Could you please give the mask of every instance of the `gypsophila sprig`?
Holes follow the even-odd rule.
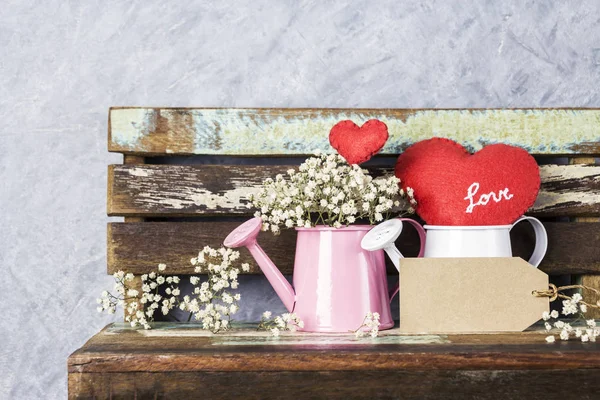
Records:
[[[125,313],[125,321],[129,322],[132,327],[142,326],[145,329],[151,329],[150,323],[154,321],[154,313],[158,308],[163,315],[167,315],[179,302],[177,297],[180,293],[178,285],[180,278],[175,276],[168,276],[166,277],[161,274],[166,268],[166,264],[159,264],[157,270],[141,276],[141,286],[142,294],[137,290],[130,287],[134,279],[134,274],[119,271],[113,274],[115,281],[114,289],[117,295],[107,291],[102,292],[101,298],[97,299],[98,306],[96,311],[101,312],[105,311],[111,314],[115,313],[117,306],[123,306]],[[164,286],[166,295],[165,297],[159,294],[159,289]]]
[[[379,332],[380,321],[380,317],[379,313],[375,312],[368,312],[365,317],[360,327],[353,332],[356,338],[360,338],[364,337],[368,334],[370,337],[374,338],[378,336]]]
[[[557,335],[562,340],[569,340],[574,338],[583,342],[595,342],[600,334],[600,328],[597,327],[595,319],[586,319],[585,314],[588,310],[589,304],[584,301],[580,293],[575,293],[571,298],[563,295],[562,310],[560,314],[556,309],[551,312],[544,311],[542,315],[546,332],[553,333],[544,339],[549,343],[554,343]],[[561,314],[568,317],[577,317],[573,321],[567,322],[558,319]],[[584,326],[577,326],[578,323]]]
[[[357,165],[349,165],[344,158],[337,154],[326,155],[318,153],[315,157],[308,158],[297,170],[289,169],[284,177],[281,173],[273,179],[269,178],[264,181],[263,186],[257,194],[251,195],[249,207],[257,207],[255,216],[263,218],[263,231],[269,230],[277,235],[282,228],[311,227],[320,224],[337,228],[354,223],[358,220],[368,220],[372,225],[389,218],[393,214],[405,208],[409,214],[414,212],[415,201],[413,190],[409,187],[405,193],[399,186],[400,180],[394,176],[373,178],[368,172]]]
[[[273,337],[279,337],[280,331],[289,331],[293,332],[304,327],[304,324],[296,314],[292,313],[285,313],[280,316],[272,317],[272,313],[270,311],[266,311],[261,315],[261,320],[258,326],[258,330],[270,331]]]
[[[199,277],[191,277],[190,281],[194,287],[192,296],[185,296],[180,306],[181,309],[192,313],[195,319],[202,322],[203,328],[215,333],[231,329],[231,316],[237,312],[239,307],[240,294],[232,291],[238,288],[239,284],[237,278],[241,270],[234,265],[240,256],[238,251],[223,247],[216,249],[207,246],[199,252],[198,257],[190,259],[196,273],[204,273],[208,275],[206,281],[202,282]],[[248,263],[242,263],[240,268],[246,272],[251,268]]]
[[[240,255],[238,251],[223,247],[216,249],[206,246],[191,262],[196,273],[207,273],[207,280],[203,282],[199,276],[190,276],[190,282],[194,288],[192,294],[184,296],[180,300],[181,292],[178,286],[181,279],[177,276],[163,276],[166,264],[159,264],[157,270],[141,276],[141,294],[138,290],[129,288],[134,279],[134,274],[119,271],[114,274],[116,295],[104,290],[101,298],[97,299],[99,312],[115,313],[117,306],[124,307],[125,319],[133,327],[141,326],[146,329],[150,329],[157,309],[164,315],[168,315],[175,307],[190,313],[190,316],[202,322],[203,329],[216,333],[229,329],[231,325],[231,316],[238,311],[241,295],[235,291],[240,286],[237,279],[241,269],[246,272],[251,269],[248,263],[237,264],[241,267],[235,267]]]

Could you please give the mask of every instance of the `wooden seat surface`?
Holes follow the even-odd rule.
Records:
[[[441,335],[401,335],[397,329],[382,331],[378,338],[357,339],[350,335],[296,333],[274,338],[247,325],[227,333],[214,335],[198,329],[199,325],[163,323],[149,331],[131,329],[123,324],[109,325],[69,358],[69,391],[73,398],[128,398],[230,398],[238,396],[249,398],[291,398],[295,397],[330,398],[435,398],[464,399],[472,396],[483,399],[514,398],[546,399],[579,397],[592,399],[600,393],[600,343],[584,343],[573,341],[550,344],[544,341],[545,333],[539,328],[520,333]]]

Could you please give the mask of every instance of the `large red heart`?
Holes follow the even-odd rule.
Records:
[[[404,188],[409,187],[413,188],[417,202],[416,211],[430,225],[472,226],[477,225],[504,225],[511,224],[522,215],[534,204],[540,187],[540,179],[539,168],[534,158],[521,148],[500,144],[489,145],[472,155],[459,144],[451,140],[439,138],[434,138],[413,144],[398,158],[395,169],[395,173]]]
[[[340,155],[346,159],[349,164],[359,164],[368,160],[374,155],[381,150],[388,138],[388,132],[387,127],[383,122],[374,119],[366,122],[360,127],[350,120],[345,120],[337,123],[331,130],[329,136],[330,144],[337,150]]]

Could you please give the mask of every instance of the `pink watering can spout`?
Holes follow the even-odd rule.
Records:
[[[256,239],[262,227],[262,220],[258,216],[245,222],[229,234],[224,241],[224,245],[231,248],[235,248],[243,246],[248,249],[288,311],[293,312],[295,303],[295,292],[290,284],[268,256],[258,244]]]

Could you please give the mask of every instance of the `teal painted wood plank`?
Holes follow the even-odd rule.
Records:
[[[475,110],[407,109],[285,109],[111,108],[109,119],[109,151],[148,155],[171,154],[260,155],[297,155],[310,154],[317,150],[332,152],[327,137],[332,126],[340,120],[350,119],[359,124],[375,117],[388,125],[390,137],[381,154],[397,154],[415,142],[437,136],[455,139],[473,152],[490,143],[505,143],[522,147],[534,154],[600,154],[600,109],[479,109]]]
[[[153,322],[151,330],[146,330],[131,328],[128,324],[120,323],[114,323],[106,328],[106,333],[117,334],[124,332],[137,332],[141,337],[164,338],[208,338],[212,345],[233,346],[248,346],[257,345],[261,346],[278,345],[312,345],[325,346],[333,344],[340,345],[365,344],[437,344],[450,343],[447,335],[431,334],[424,334],[418,335],[401,333],[398,328],[380,331],[379,337],[373,338],[356,338],[353,333],[319,333],[282,331],[279,337],[273,337],[270,331],[257,331],[257,324],[245,323],[233,323],[233,330],[217,334],[201,329],[202,325],[197,322],[184,323],[172,322]]]

